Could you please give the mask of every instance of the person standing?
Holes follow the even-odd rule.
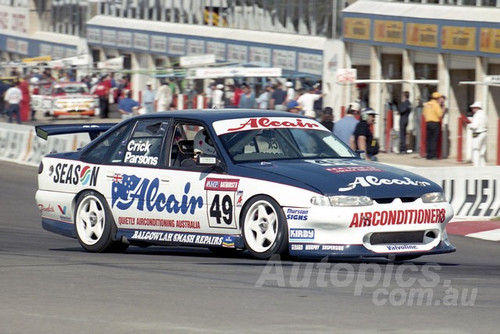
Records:
[[[424,104],[423,113],[424,119],[426,123],[426,149],[427,153],[426,158],[429,160],[433,160],[438,159],[437,150],[441,125],[441,121],[444,114],[443,110],[442,105],[444,99],[442,94],[438,92],[434,92],[431,97],[431,100]]]
[[[286,93],[282,88],[282,84],[278,83],[273,92],[271,96],[270,104],[270,108],[271,110],[275,110],[286,111],[286,103],[285,105],[286,99]]]
[[[8,89],[5,93],[4,100],[8,105],[6,110],[9,118],[8,123],[12,123],[13,116],[15,116],[18,124],[21,124],[20,104],[23,98],[23,94],[19,87],[19,81],[16,81],[13,86]]]
[[[366,160],[377,161],[378,148],[373,137],[370,127],[375,124],[375,115],[378,115],[372,108],[368,108],[363,111],[361,115],[361,119],[358,123],[351,138],[350,145],[353,150],[361,150],[366,152]]]
[[[408,124],[409,116],[412,109],[411,104],[409,100],[409,91],[404,91],[402,95],[402,99],[400,104],[398,105],[398,109],[400,117],[399,123],[400,127],[400,135],[399,150],[400,154],[407,154],[406,137],[406,131]]]
[[[98,96],[99,102],[100,114],[101,118],[108,118],[109,110],[109,88],[107,84],[105,82],[106,76],[103,76],[100,81],[96,84],[93,93]]]
[[[322,110],[321,120],[321,124],[331,131],[333,132],[334,128],[333,115],[333,109],[330,107],[325,107],[323,111]]]
[[[344,142],[348,147],[350,144],[350,139],[359,121],[356,117],[359,115],[360,108],[360,104],[357,102],[351,102],[344,117],[336,122],[333,131],[334,135]]]
[[[311,118],[316,119],[316,112],[314,108],[314,102],[326,95],[324,94],[316,94],[315,92],[315,88],[311,88],[308,90],[306,90],[302,92],[297,100],[298,103],[302,106],[304,115]]]
[[[142,108],[143,106],[145,114],[153,113],[155,110],[154,101],[155,103],[156,94],[154,90],[152,89],[152,85],[149,81],[146,86],[146,88],[143,92],[142,97]]]
[[[222,84],[217,84],[212,94],[212,108],[217,109],[223,109],[225,101],[224,100],[224,93],[223,88],[224,90],[224,85]]]
[[[121,115],[122,115],[122,119],[126,119],[131,117],[136,113],[138,112],[140,105],[136,100],[132,99],[132,91],[127,91],[125,94],[126,98],[121,98],[118,103],[118,110]]]
[[[268,85],[266,85],[264,89],[261,92],[256,101],[258,104],[258,108],[260,109],[267,110],[269,106],[269,102],[271,93],[271,87]]]
[[[486,161],[485,157],[486,155],[486,144],[488,121],[486,112],[483,110],[480,102],[476,100],[470,107],[473,113],[473,117],[469,126],[472,131],[472,158],[473,166],[486,166]]]
[[[157,111],[165,111],[169,110],[172,100],[173,95],[170,87],[166,81],[162,81],[161,85],[158,90],[156,95],[157,107]]]
[[[238,106],[239,108],[250,109],[254,109],[255,107],[255,94],[253,93],[248,85],[244,85],[243,88],[243,92],[240,97],[240,101]]]

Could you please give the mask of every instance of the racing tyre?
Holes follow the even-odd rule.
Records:
[[[287,251],[288,243],[288,229],[285,215],[283,211],[276,201],[267,196],[259,195],[250,200],[245,207],[243,214],[243,221],[242,232],[245,245],[252,256],[261,259],[267,259],[276,254],[282,254]]]
[[[103,197],[94,191],[85,191],[79,198],[77,202],[75,216],[75,226],[77,237],[81,246],[86,250],[92,252],[123,252],[129,245],[112,240],[116,230],[116,227],[110,211]]]

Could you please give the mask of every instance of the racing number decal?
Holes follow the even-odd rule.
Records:
[[[235,216],[235,198],[239,183],[239,180],[229,179],[208,178],[205,182],[205,189],[207,193],[207,213],[209,225],[212,228],[230,228],[234,229],[237,228]]]
[[[212,204],[209,211],[210,220],[215,219],[217,225],[221,225],[223,223],[227,225],[231,225],[233,221],[233,205],[231,197],[227,194],[222,197],[217,193],[212,200]]]

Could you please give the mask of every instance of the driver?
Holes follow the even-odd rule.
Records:
[[[216,151],[211,140],[208,135],[206,130],[203,129],[197,132],[194,138],[193,143],[193,147],[194,157],[192,158],[186,159],[181,162],[181,167],[194,168],[200,167],[196,163],[196,159],[198,154],[216,155]]]

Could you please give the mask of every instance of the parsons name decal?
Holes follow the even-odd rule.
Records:
[[[112,187],[112,207],[116,207],[121,210],[126,210],[135,204],[137,210],[142,211],[156,211],[161,212],[189,214],[193,215],[196,210],[203,207],[203,198],[200,196],[189,195],[191,183],[187,182],[184,187],[184,193],[180,200],[173,194],[167,194],[160,192],[159,179],[155,178],[151,180],[146,178],[141,178],[134,175],[115,175]]]
[[[83,185],[95,186],[97,179],[100,167],[95,167],[76,165],[64,163],[58,163],[53,169],[53,180],[55,183],[66,184],[70,184],[77,185],[79,182]]]
[[[131,140],[127,145],[127,151],[123,161],[126,163],[136,164],[153,165],[157,165],[158,161],[158,157],[154,156],[150,156],[150,149],[152,145],[150,141],[140,141]]]
[[[272,120],[263,116],[262,118],[250,118],[247,122],[243,123],[239,127],[227,129],[229,132],[243,130],[247,130],[263,128],[278,128],[282,127],[287,128],[317,128],[320,126],[317,124],[312,122],[308,122],[307,120],[298,118],[294,120],[287,120],[281,121],[276,118]]]
[[[365,187],[377,186],[388,185],[395,185],[416,186],[420,186],[424,187],[432,185],[428,182],[422,181],[414,181],[407,177],[405,177],[402,179],[389,179],[379,178],[375,176],[361,176],[355,178],[354,182],[348,184],[348,186],[343,188],[339,188],[339,191],[343,192],[352,190],[358,186]]]

